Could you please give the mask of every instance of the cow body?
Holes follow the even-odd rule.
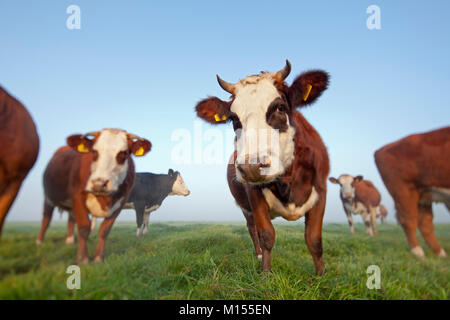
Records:
[[[387,145],[376,151],[374,155],[377,167],[384,182],[395,203],[397,219],[404,229],[410,247],[413,254],[420,258],[424,257],[424,253],[418,242],[416,232],[418,226],[428,246],[437,254],[443,258],[447,255],[439,244],[434,233],[432,205],[433,202],[443,202],[450,211],[450,127],[445,127],[440,129],[420,134],[414,134]]]
[[[89,213],[98,218],[105,218],[100,228],[98,246],[94,258],[94,262],[102,262],[104,257],[104,248],[106,239],[113,224],[128,197],[134,183],[135,175],[134,163],[129,154],[129,145],[137,144],[128,138],[124,131],[115,129],[106,129],[98,133],[93,141],[89,140],[83,136],[73,136],[68,138],[69,145],[58,149],[48,164],[44,174],[43,180],[45,197],[44,204],[44,216],[40,233],[36,242],[38,246],[42,241],[49,224],[55,207],[69,212],[69,232],[66,242],[73,241],[73,225],[77,223],[79,240],[77,262],[84,263],[88,261],[87,240],[90,230],[90,224]],[[151,146],[147,146],[142,155],[149,151]],[[149,141],[141,140],[149,145]],[[88,143],[92,146],[87,148]],[[76,141],[71,142],[71,138]]]
[[[340,198],[350,226],[350,231],[352,235],[354,232],[353,219],[352,215],[360,214],[362,216],[366,229],[366,233],[371,236],[377,234],[376,219],[378,217],[385,217],[387,214],[387,210],[381,203],[381,198],[380,194],[372,182],[368,180],[364,180],[362,176],[358,176],[354,177],[347,174],[342,174],[338,179],[331,177],[329,179],[331,183],[339,184],[341,188],[340,193]]]
[[[30,115],[23,105],[17,100],[0,87],[0,192],[0,235],[8,212],[14,201],[22,184],[28,173],[33,166],[38,155],[39,147],[39,140],[36,127]]]
[[[167,174],[157,174],[144,172],[136,173],[136,177],[135,182],[124,208],[125,209],[134,209],[136,213],[137,231],[136,236],[138,237],[148,232],[148,228],[150,213],[158,209],[166,197],[170,195],[178,195],[187,196],[191,193],[186,186],[179,172],[170,169]]]
[[[316,273],[321,274],[325,269],[322,254],[322,224],[326,198],[326,180],[329,170],[329,162],[327,150],[320,136],[296,108],[313,103],[328,86],[328,74],[318,70],[306,72],[296,78],[290,87],[284,81],[290,71],[290,65],[287,60],[286,67],[275,73],[262,72],[262,74],[249,76],[234,84],[226,82],[218,77],[219,84],[225,90],[232,94],[232,101],[223,101],[215,97],[207,98],[196,105],[197,116],[213,124],[232,122],[236,134],[235,149],[227,169],[227,177],[230,190],[238,205],[242,210],[247,221],[247,226],[254,245],[257,257],[262,259],[261,270],[271,271],[271,252],[275,239],[275,231],[271,220],[279,216],[292,222],[306,216],[305,239],[314,261]]]

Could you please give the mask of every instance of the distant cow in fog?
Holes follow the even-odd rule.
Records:
[[[416,257],[424,258],[424,252],[418,242],[416,234],[417,227],[419,228],[428,246],[441,257],[446,257],[446,252],[439,244],[434,232],[432,202],[443,202],[450,211],[450,126],[420,134],[414,134],[387,145],[376,151],[374,155],[376,164],[382,178],[395,203],[397,219],[403,228],[412,252]]]
[[[98,245],[94,257],[94,262],[102,262],[104,258],[104,252],[105,242],[113,224],[125,203],[133,186],[135,178],[134,162],[131,155],[142,156],[151,150],[151,143],[147,140],[118,129],[105,129],[101,131],[88,133],[83,135],[73,135],[67,138],[67,146],[58,149],[48,164],[43,176],[45,199],[42,226],[36,243],[41,244],[49,224],[55,207],[71,212],[72,222],[77,224],[78,230],[78,248],[77,259],[78,263],[85,263],[89,261],[87,243],[91,224],[89,217],[89,213],[96,217],[105,218],[100,227]]]
[[[380,194],[371,181],[365,180],[360,175],[355,177],[347,174],[342,174],[337,179],[332,177],[328,178],[330,182],[340,185],[340,196],[350,227],[351,234],[354,234],[353,219],[352,215],[361,214],[366,227],[366,233],[372,236],[372,235],[377,234],[376,219],[378,217],[382,218],[382,223],[387,213],[386,208],[380,204],[381,198]]]
[[[9,210],[13,203],[26,176],[35,163],[39,150],[39,139],[35,125],[30,115],[24,106],[0,86],[0,189],[0,236],[2,231],[3,225]]]
[[[134,186],[126,203],[123,209],[134,209],[136,212],[137,232],[136,236],[138,237],[148,232],[148,228],[150,213],[158,209],[161,205],[163,201],[167,196],[174,195],[188,196],[190,192],[183,180],[180,173],[171,169],[167,173],[169,174],[137,173]]]

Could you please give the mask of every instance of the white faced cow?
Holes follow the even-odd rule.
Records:
[[[291,221],[306,217],[305,239],[314,261],[317,273],[321,274],[325,270],[322,253],[322,224],[326,198],[326,180],[329,170],[329,162],[327,150],[321,138],[315,129],[296,109],[314,103],[328,86],[328,73],[319,70],[309,71],[297,77],[289,87],[284,80],[289,75],[291,67],[288,61],[283,69],[273,73],[266,72],[246,77],[234,84],[225,81],[218,77],[219,84],[226,91],[232,94],[231,101],[223,101],[216,97],[210,97],[198,103],[196,107],[197,115],[209,123],[220,124],[232,121],[236,136],[235,143],[236,149],[228,166],[228,183],[232,194],[247,220],[248,229],[254,244],[257,256],[262,258],[262,271],[271,270],[271,252],[275,239],[275,230],[270,220],[279,216]]]
[[[94,262],[103,262],[105,241],[114,222],[128,198],[135,179],[134,163],[131,155],[142,156],[151,150],[151,145],[149,141],[118,129],[104,129],[104,130],[81,135],[73,135],[67,138],[67,146],[58,149],[50,161],[44,173],[44,189],[45,195],[43,219],[40,233],[36,242],[41,243],[49,224],[55,207],[70,212],[69,225],[76,222],[78,229],[78,247],[77,262],[82,263],[88,262],[88,253],[87,242],[90,231],[90,225],[89,212],[95,217],[105,218],[100,227],[98,246],[94,258]]]
[[[372,235],[377,234],[376,221],[376,217],[385,217],[387,214],[386,208],[380,204],[381,198],[380,194],[371,181],[365,180],[360,175],[355,177],[347,174],[342,174],[337,179],[332,177],[328,178],[330,182],[340,185],[340,196],[350,227],[351,234],[354,234],[353,219],[352,214],[361,214],[366,227],[366,233],[372,236]]]

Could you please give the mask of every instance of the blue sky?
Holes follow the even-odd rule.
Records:
[[[360,174],[376,183],[390,214],[389,220],[394,221],[393,203],[380,178],[373,161],[373,152],[381,146],[412,133],[426,131],[448,125],[450,121],[450,49],[448,16],[450,1],[362,1],[137,1],[0,1],[0,84],[24,103],[37,123],[41,144],[39,158],[23,186],[7,220],[40,220],[42,213],[42,173],[53,152],[64,143],[67,135],[117,126],[152,140],[153,150],[148,155],[135,161],[138,171],[165,172],[170,168],[180,170],[192,193],[188,198],[170,197],[152,216],[151,220],[244,221],[229,192],[225,177],[225,164],[209,165],[172,163],[170,154],[177,142],[171,140],[172,132],[181,129],[193,131],[196,119],[193,109],[197,101],[209,95],[226,99],[228,95],[216,84],[215,73],[231,82],[263,70],[274,71],[282,67],[286,58],[293,64],[288,84],[303,71],[314,68],[324,69],[331,74],[330,87],[316,104],[301,111],[319,132],[328,148],[331,161],[331,176],[337,176],[342,173]],[[324,221],[346,221],[338,195],[338,187],[330,184]],[[366,26],[366,8],[373,3],[381,8],[381,30],[368,30]],[[70,30],[66,27],[67,7],[73,3],[81,8],[81,30]],[[435,220],[450,222],[450,217],[442,205],[435,207]],[[120,220],[135,220],[131,211],[121,213]],[[203,124],[203,130],[211,129],[209,125]]]

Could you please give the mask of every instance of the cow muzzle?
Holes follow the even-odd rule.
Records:
[[[87,191],[92,193],[96,195],[106,195],[111,193],[110,186],[111,185],[110,180],[98,178],[97,178],[90,181],[88,186]]]
[[[236,163],[236,167],[240,174],[243,180],[247,182],[258,184],[256,183],[263,183],[268,182],[268,176],[264,174],[264,169],[268,169],[271,165],[271,161],[269,157],[265,156],[261,158],[253,157],[253,158],[247,155],[245,158],[245,163]]]

